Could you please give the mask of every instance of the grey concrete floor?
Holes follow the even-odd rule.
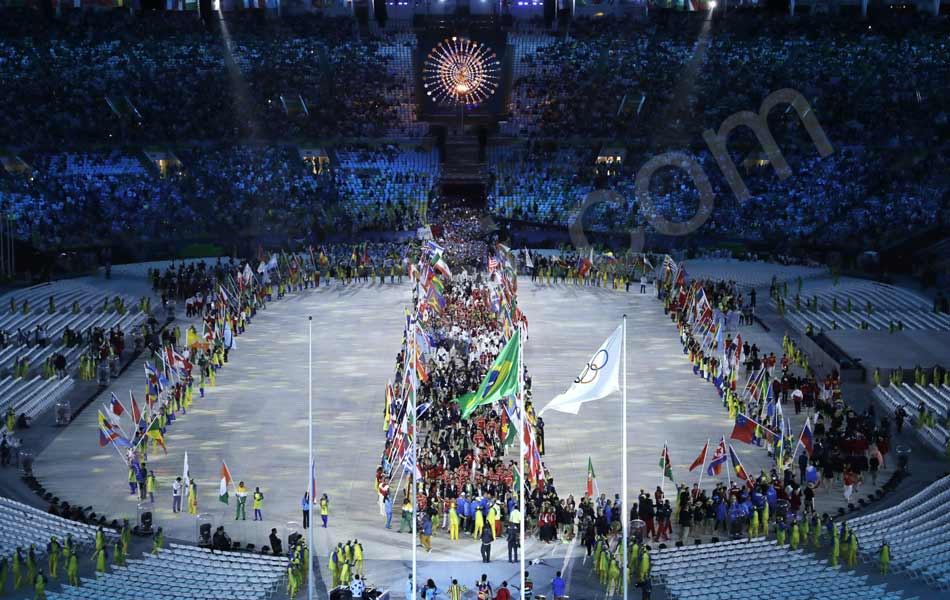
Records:
[[[301,293],[269,305],[255,319],[219,376],[217,385],[168,431],[168,455],[154,454],[149,463],[158,472],[160,489],[153,509],[156,521],[172,539],[195,540],[195,517],[171,512],[170,482],[181,473],[184,453],[188,452],[192,476],[198,480],[200,512],[215,523],[225,525],[233,539],[262,545],[272,526],[284,534],[301,522],[299,501],[307,485],[307,315],[313,315],[314,363],[313,391],[318,493],[328,493],[331,503],[330,528],[315,530],[316,555],[321,566],[334,544],[358,537],[363,544],[371,581],[402,596],[412,537],[383,529],[372,479],[383,446],[382,413],[383,393],[401,338],[409,286],[359,284],[347,287],[335,285]],[[628,317],[629,496],[660,485],[659,457],[663,442],[669,443],[675,481],[693,484],[699,473],[686,470],[708,438],[712,444],[732,426],[711,384],[695,377],[678,341],[675,329],[653,296],[569,285],[535,285],[525,279],[520,283],[519,302],[530,323],[524,360],[532,375],[534,400],[538,408],[566,388],[592,353],[627,313]],[[113,517],[135,516],[138,502],[128,492],[126,468],[112,449],[98,447],[95,410],[86,410],[38,456],[35,469],[39,479],[55,494]],[[578,416],[546,412],[546,462],[561,494],[581,495],[586,487],[588,455],[593,459],[601,492],[620,492],[620,396],[584,405]],[[517,579],[516,566],[504,561],[504,542],[497,542],[493,553],[502,560],[483,566],[474,540],[452,542],[438,532],[431,555],[420,551],[419,577],[433,577],[443,587],[453,575],[469,586],[481,572],[488,572],[496,584],[503,578]],[[564,569],[576,597],[595,597],[581,549],[567,544],[545,545],[531,539],[526,549],[528,559],[545,561],[531,568],[537,592],[542,594],[555,569]],[[265,495],[263,522],[233,522],[233,508],[217,501],[221,460],[226,461],[235,479],[260,487]],[[125,400],[131,387],[140,399],[144,386],[140,368],[131,368],[110,387]],[[762,449],[736,444],[747,471],[755,473],[774,464]],[[776,341],[759,329],[767,347]],[[841,494],[828,492],[829,506]]]

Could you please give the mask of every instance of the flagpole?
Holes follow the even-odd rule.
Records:
[[[706,450],[704,450],[703,464],[699,475],[698,486],[701,491],[701,486],[703,475],[704,470],[705,472],[706,460],[706,454],[708,454],[708,444],[710,440],[707,437],[706,447],[705,445]]]
[[[308,471],[308,493],[312,494],[315,488],[313,479],[314,475],[313,445],[312,366],[312,314],[308,319],[308,439],[308,452],[309,458]],[[313,543],[313,508],[316,498],[311,497],[308,507],[309,512],[308,517],[309,522],[307,543],[310,559],[307,564],[308,600],[314,600],[314,585],[313,560],[315,556],[315,549]]]
[[[621,574],[623,581],[623,600],[628,600],[629,567],[628,562],[628,538],[629,516],[627,501],[628,472],[627,455],[628,444],[627,435],[627,360],[626,339],[627,315],[623,314],[622,359],[622,366],[623,384],[621,389],[622,395],[621,401],[622,405],[622,413],[621,417],[622,425],[622,495],[621,508],[622,512],[623,568]]]
[[[668,451],[668,440],[664,440],[663,453],[663,459],[660,465],[660,484],[661,490],[665,495],[665,471],[666,461],[669,460]]]
[[[729,454],[729,447],[725,444],[724,439],[724,435],[721,441],[726,450],[727,479],[730,489],[732,485],[731,476],[730,471],[735,467],[729,464],[731,458]]]
[[[104,404],[104,408],[106,408],[106,414],[113,415],[116,417],[116,422],[112,421],[111,417],[107,417],[107,420],[115,427],[117,427],[123,436],[131,440],[127,433],[121,425],[121,421],[118,416],[112,410],[111,406],[107,408]]]
[[[519,338],[518,351],[518,384],[519,388],[518,392],[521,402],[518,413],[519,425],[519,466],[521,473],[519,480],[519,510],[521,514],[521,519],[519,525],[520,563],[520,594],[521,600],[525,600],[525,523],[527,516],[525,501],[526,474],[525,469],[525,449],[524,440],[527,433],[526,412],[526,404],[524,396],[524,379],[523,356],[524,342],[522,332],[522,326],[519,322],[518,331]]]
[[[415,344],[410,341],[410,331],[407,326],[406,342],[407,352],[411,346],[413,355],[408,368],[413,369],[409,377],[411,386],[409,422],[412,433],[410,446],[412,453],[412,472],[410,472],[412,503],[412,599],[416,599],[417,591],[417,509],[417,485],[416,470],[418,469],[416,444],[418,435],[416,429],[416,386],[415,382],[417,374],[414,372],[416,368]]]
[[[125,455],[124,457],[122,453],[115,444],[115,440],[111,439],[110,438],[109,445],[113,446],[122,461],[129,467],[129,460]],[[111,434],[108,430],[104,430],[100,424],[99,427],[99,431],[104,433],[111,438]]]

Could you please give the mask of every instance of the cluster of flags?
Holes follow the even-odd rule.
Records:
[[[728,348],[723,338],[729,316],[711,305],[703,286],[698,282],[687,283],[686,269],[665,255],[663,265],[666,272],[666,282],[679,305],[685,308],[695,339],[700,340],[700,351],[706,355],[717,351],[717,365],[709,375],[721,397],[728,394],[730,413],[735,419],[730,438],[751,445],[762,446],[764,442],[773,448],[778,468],[784,468],[802,446],[810,456],[813,451],[813,435],[808,419],[796,441],[793,436],[788,419],[783,415],[781,403],[775,396],[768,369],[764,365],[751,375],[742,387],[737,385],[743,343],[740,334]],[[748,476],[735,451],[722,439],[716,451],[709,474],[718,474],[721,467],[728,459],[737,478],[748,482]],[[741,401],[746,400],[760,408],[755,418],[739,409]],[[709,442],[697,459],[704,461]],[[694,373],[702,367],[694,364]],[[695,461],[690,470],[698,466]]]
[[[446,305],[445,294],[446,283],[452,279],[452,273],[444,258],[444,248],[435,242],[430,240],[423,245],[418,265],[411,264],[409,270],[410,278],[418,283],[419,295],[418,312],[421,314],[428,310],[432,310],[438,313],[444,311]]]
[[[435,241],[429,239],[423,246],[417,263],[411,263],[409,267],[409,278],[416,283],[419,300],[413,311],[406,310],[406,323],[403,342],[403,361],[397,366],[395,379],[387,384],[385,390],[383,428],[391,445],[387,458],[391,464],[401,464],[403,473],[419,478],[423,475],[415,460],[414,428],[415,420],[427,411],[431,403],[417,404],[415,395],[420,383],[429,381],[426,356],[433,351],[434,343],[420,320],[429,310],[440,314],[446,307],[445,290],[453,275],[444,257],[445,249]],[[416,405],[415,415],[410,415],[410,405]]]
[[[517,304],[517,279],[515,258],[510,249],[503,244],[497,243],[492,253],[487,260],[488,280],[491,308],[493,312],[502,323],[504,334],[507,340],[513,335],[517,322],[527,323]]]
[[[108,404],[98,411],[98,428],[99,444],[102,448],[112,443],[117,449],[136,449],[143,439],[149,438],[155,440],[163,449],[167,453],[157,414],[151,416],[148,403],[144,411],[140,409],[132,391],[130,390],[131,411],[127,409],[113,391]],[[127,415],[131,422],[129,429],[124,429],[122,415]]]

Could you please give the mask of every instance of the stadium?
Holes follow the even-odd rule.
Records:
[[[21,600],[435,599],[950,600],[950,50],[948,3],[929,0],[0,0],[0,596]]]

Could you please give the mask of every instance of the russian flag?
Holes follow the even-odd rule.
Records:
[[[809,457],[812,457],[813,453],[813,435],[808,420],[807,419],[800,436],[800,441]]]
[[[735,425],[730,437],[748,444],[753,444],[756,434],[756,422],[752,420],[739,412],[736,418]]]

